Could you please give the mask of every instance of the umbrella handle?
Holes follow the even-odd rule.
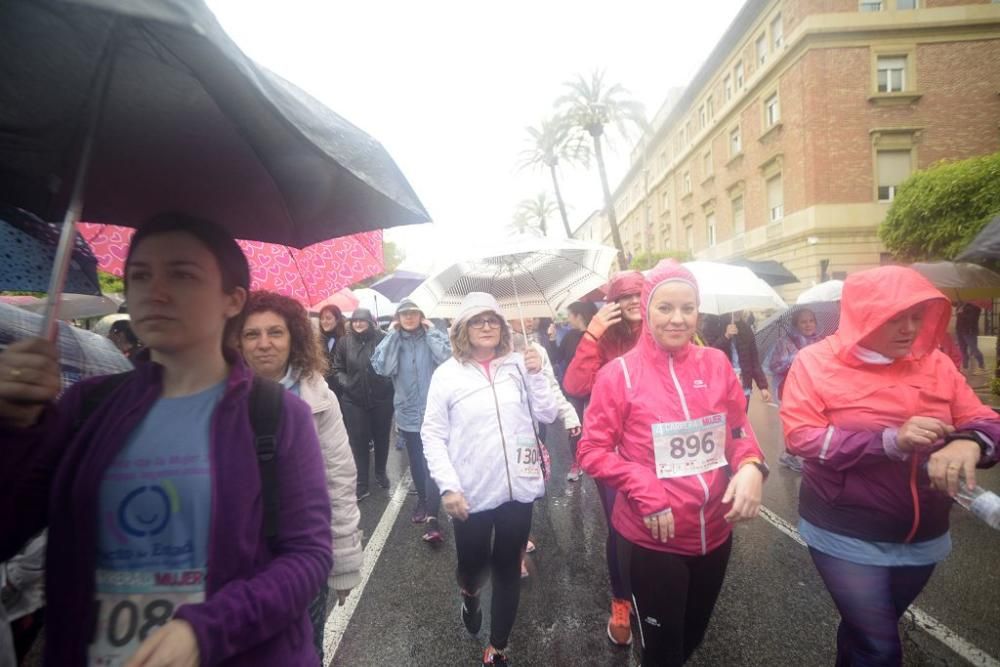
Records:
[[[65,285],[76,237],[76,224],[82,216],[83,198],[98,126],[102,117],[110,85],[117,40],[118,22],[117,19],[111,29],[109,39],[106,46],[95,78],[94,87],[98,92],[97,97],[89,110],[86,133],[75,175],[70,201],[65,213],[46,300],[44,316],[40,333],[41,337],[54,341],[58,332],[58,314],[60,297]]]

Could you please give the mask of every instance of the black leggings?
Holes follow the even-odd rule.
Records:
[[[370,443],[374,442],[374,469],[377,474],[385,474],[388,456],[389,442],[394,408],[392,402],[380,403],[371,408],[364,408],[353,403],[345,398],[341,403],[342,412],[357,470],[357,481],[360,486],[368,486],[369,478]]]
[[[437,518],[440,505],[440,493],[436,484],[428,472],[422,441],[420,433],[400,430],[400,434],[404,440],[407,450],[412,478],[420,501],[424,503],[428,516]]]
[[[621,539],[619,543],[623,562],[629,562],[634,605],[639,621],[643,651],[642,667],[680,666],[685,663],[702,641],[723,583],[732,547],[732,535],[723,545],[703,556],[684,556],[648,549]]]
[[[477,594],[485,580],[488,569],[491,575],[492,592],[490,644],[499,651],[505,648],[516,616],[521,587],[520,564],[531,527],[533,504],[511,501],[490,510],[470,514],[466,521],[455,520],[453,524],[457,556],[457,581],[464,594]]]

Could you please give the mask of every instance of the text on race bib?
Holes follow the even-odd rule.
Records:
[[[726,434],[726,415],[722,413],[685,421],[652,424],[652,433],[657,477],[662,479],[680,477],[703,473],[728,465],[725,456]]]

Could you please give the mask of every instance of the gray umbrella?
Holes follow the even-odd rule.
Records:
[[[378,142],[291,84],[249,60],[229,38],[202,0],[4,0],[0,5],[0,153],[0,201],[35,212],[44,218],[135,225],[164,210],[177,210],[224,224],[236,237],[298,247],[352,233],[428,221],[428,215],[393,160]],[[53,279],[57,292],[63,281]]]
[[[955,260],[961,262],[994,263],[1000,261],[1000,215],[997,215],[987,224]]]

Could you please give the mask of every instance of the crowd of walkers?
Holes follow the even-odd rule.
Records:
[[[567,481],[594,480],[607,522],[608,639],[629,647],[638,628],[643,665],[683,665],[704,641],[734,547],[733,525],[757,517],[769,469],[747,414],[755,385],[764,401],[772,400],[765,365],[772,376],[787,448],[780,461],[802,472],[799,530],[839,614],[837,665],[900,665],[899,619],[952,548],[947,516],[960,481],[974,486],[976,469],[997,462],[1000,418],[978,399],[955,364],[939,350],[951,315],[951,303],[918,273],[903,267],[883,267],[851,275],[845,283],[839,329],[824,339],[809,307],[792,310],[789,327],[765,361],[756,347],[749,313],[700,316],[698,281],[681,265],[667,259],[648,272],[622,272],[610,279],[603,307],[580,301],[569,306],[570,331],[561,335],[550,321],[509,319],[492,294],[469,292],[447,331],[434,325],[416,302],[403,299],[386,333],[363,307],[349,314],[328,305],[315,323],[295,299],[251,290],[247,260],[228,232],[209,222],[174,214],[155,217],[136,231],[125,264],[125,285],[132,326],[114,331],[135,369],[62,386],[56,346],[41,339],[19,340],[0,352],[0,562],[40,554],[36,535],[45,532],[45,660],[47,665],[320,665],[328,611],[360,584],[364,555],[358,508],[374,484],[389,489],[387,461],[394,427],[405,445],[416,499],[410,516],[430,545],[453,539],[462,624],[474,635],[483,629],[482,592],[491,587],[489,636],[481,664],[508,665],[535,502],[543,500],[552,469],[545,443],[554,422],[566,430],[572,456]],[[979,314],[961,307],[959,337],[966,365],[983,362],[971,332]]]

